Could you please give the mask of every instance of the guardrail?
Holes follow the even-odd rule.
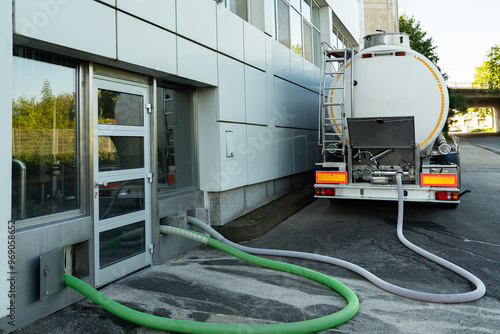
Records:
[[[478,83],[471,83],[453,82],[446,82],[447,86],[452,89],[486,89],[489,87],[485,85]]]

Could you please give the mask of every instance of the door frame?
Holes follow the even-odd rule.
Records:
[[[91,170],[93,175],[90,195],[91,199],[94,230],[93,236],[94,252],[94,266],[95,286],[101,286],[136,270],[152,265],[152,224],[153,214],[151,206],[153,168],[151,160],[151,131],[152,131],[150,110],[152,98],[149,84],[93,73],[91,88],[91,104],[90,108],[91,130],[91,136],[93,144]],[[144,179],[144,209],[111,218],[100,220],[99,215],[99,185],[108,182],[124,181]],[[124,125],[107,125],[98,123],[98,91],[101,88],[143,96],[143,127]],[[99,150],[99,135],[121,135],[131,137],[143,137],[143,167],[139,168],[99,172],[99,162],[98,158]],[[145,228],[143,251],[105,267],[100,268],[100,245],[99,241],[100,233],[135,223],[144,220]]]

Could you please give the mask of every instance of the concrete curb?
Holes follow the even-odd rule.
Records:
[[[304,187],[267,204],[237,219],[222,226],[214,226],[214,228],[226,238],[234,242],[248,241],[260,237],[303,208],[315,200],[314,195],[314,189]]]

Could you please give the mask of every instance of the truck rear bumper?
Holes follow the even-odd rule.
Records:
[[[398,200],[397,186],[393,185],[376,185],[366,184],[354,185],[332,184],[319,184],[315,184],[315,189],[335,189],[335,195],[331,196],[315,195],[316,198],[345,199],[383,200],[394,201]],[[436,200],[436,192],[459,192],[459,189],[454,187],[423,187],[412,185],[403,185],[404,197],[404,201],[419,202],[450,203],[460,203],[460,200]]]

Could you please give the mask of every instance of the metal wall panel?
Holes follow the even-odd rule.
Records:
[[[290,58],[291,54],[291,50],[286,47],[277,41],[273,41],[273,50],[274,56],[273,54],[274,75],[275,75],[287,80],[290,80],[291,76],[291,68],[290,70],[291,62]]]
[[[237,188],[247,185],[247,156],[246,148],[247,144],[246,125],[242,124],[228,123],[220,122],[220,145],[222,154],[220,156],[220,170],[217,174],[219,178],[220,186],[221,191]],[[230,156],[226,155],[228,146],[232,146],[234,155]]]
[[[282,177],[294,174],[294,163],[293,136],[293,129],[287,128],[276,128],[277,155],[278,169],[278,177]]]
[[[176,32],[176,0],[150,0],[146,1],[128,0],[117,0],[117,8],[155,24],[172,32]]]
[[[217,48],[216,15],[216,1],[198,0],[182,0],[177,2],[177,32],[181,35],[207,46],[215,50]]]
[[[290,80],[294,83],[298,85],[304,86],[304,62],[307,62],[303,57],[299,55],[292,52],[291,53],[290,57],[291,61],[291,76]]]
[[[268,93],[266,77],[266,73],[258,70],[249,66],[245,65],[245,93],[246,115],[246,123],[267,125],[268,121],[267,98]]]
[[[267,181],[271,178],[269,173],[270,167],[270,145],[272,139],[269,137],[268,126],[261,126],[247,125],[247,153],[248,175],[248,184],[252,184]]]
[[[114,9],[94,1],[89,0],[73,1],[57,1],[15,0],[14,5],[14,29],[16,34],[97,55],[108,58],[116,58],[116,44],[115,13]]]
[[[219,113],[218,120],[221,121],[245,122],[245,89],[244,64],[220,54],[218,55],[219,69]]]
[[[244,21],[244,59],[246,63],[256,67],[262,70],[266,70],[266,45],[265,34],[261,31],[249,23]]]
[[[306,130],[298,129],[293,129],[293,147],[294,173],[299,173],[303,172],[307,170],[307,141]]]
[[[274,81],[274,85],[275,105],[272,111],[274,112],[272,116],[275,120],[275,125],[280,126],[285,126],[289,127],[293,126],[292,121],[291,90],[290,83],[275,76]]]
[[[294,128],[304,128],[306,124],[305,120],[306,116],[305,109],[306,109],[305,102],[305,90],[303,87],[292,84],[291,87],[291,94],[292,104],[291,102],[292,110],[292,124]]]
[[[24,229],[16,234],[16,241],[18,244],[16,258],[18,276],[16,282],[17,291],[16,298],[16,306],[18,311],[16,314],[16,326],[14,327],[7,324],[8,318],[0,319],[0,328],[6,328],[13,329],[24,326],[34,320],[39,319],[83,298],[82,295],[71,289],[65,289],[61,292],[49,297],[43,301],[40,301],[40,284],[39,265],[40,261],[39,257],[43,254],[58,248],[79,243],[83,241],[89,240],[91,232],[90,217],[86,217],[70,221],[37,227]],[[88,277],[84,280],[90,284],[94,284]],[[90,268],[93,268],[93,262],[91,259]],[[90,273],[91,278],[94,273]]]
[[[218,51],[239,60],[243,61],[243,20],[229,10],[220,5],[217,8],[217,35]]]
[[[218,66],[217,57],[217,53],[211,50],[206,48],[180,37],[177,37],[177,53],[178,75],[182,77],[215,86],[218,84],[218,74],[217,70]]]
[[[117,12],[117,18],[118,60],[138,65],[172,74],[177,74],[177,49],[176,36],[169,32],[123,13]]]

